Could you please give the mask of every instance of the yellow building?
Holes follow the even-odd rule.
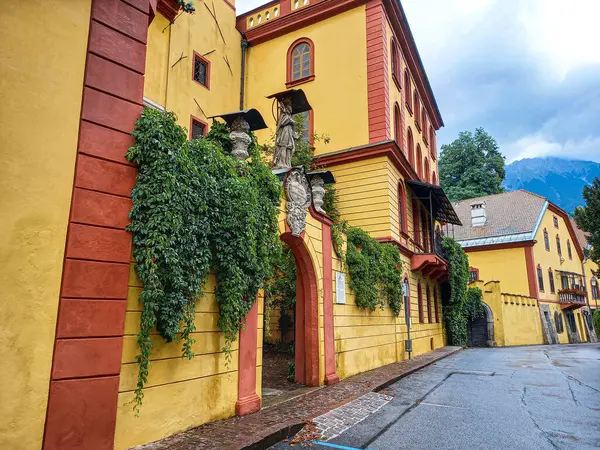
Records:
[[[591,308],[597,307],[593,296],[598,294],[592,290],[591,263],[585,260],[581,242],[583,237],[566,212],[544,198],[523,190],[471,199],[455,203],[454,207],[464,226],[452,228],[452,234],[468,254],[471,267],[471,281],[496,282],[501,285],[503,301],[488,305],[485,321],[504,331],[494,333],[495,345],[518,345],[529,344],[583,342],[596,340],[591,319]],[[532,323],[530,315],[522,314],[507,314],[505,305],[515,304],[511,299],[524,298],[535,299],[544,336],[537,333],[538,323]],[[489,294],[486,283],[484,291],[484,302]],[[474,324],[477,333],[484,327]],[[520,306],[531,302],[516,302]]]
[[[141,284],[131,257],[131,236],[126,230],[137,169],[123,157],[133,142],[131,133],[143,107],[174,111],[192,139],[206,134],[212,117],[246,108],[257,108],[269,127],[257,134],[261,143],[269,143],[274,132],[273,102],[265,97],[289,89],[303,89],[313,108],[306,114],[311,142],[313,133],[326,133],[329,142],[315,141],[316,165],[329,169],[336,177],[342,217],[379,240],[399,247],[404,265],[405,311],[397,318],[388,307],[371,312],[357,307],[341,262],[331,247],[331,220],[311,208],[305,233],[297,238],[287,230],[283,211],[280,220],[281,237],[292,250],[297,261],[296,380],[308,386],[328,385],[348,376],[431,351],[444,345],[440,283],[447,278],[448,266],[439,255],[439,223],[460,223],[438,183],[436,132],[443,123],[400,2],[390,0],[276,0],[236,18],[234,0],[195,1],[195,15],[181,13],[176,0],[33,0],[24,5],[3,7],[1,48],[3,159],[1,185],[4,269],[2,275],[6,306],[2,313],[3,383],[0,412],[11,419],[0,424],[0,447],[31,449],[122,449],[152,441],[209,421],[254,411],[261,407],[262,386],[263,300],[259,297],[231,353],[230,362],[222,351],[224,339],[217,326],[218,312],[212,279],[196,306],[195,359],[181,360],[178,345],[165,344],[158,334],[153,335],[152,366],[139,419],[134,416],[131,403],[137,383],[137,333],[139,329]],[[34,116],[38,121],[38,134],[24,129]]]

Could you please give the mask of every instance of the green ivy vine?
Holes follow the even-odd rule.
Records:
[[[226,126],[216,123],[205,138],[187,141],[185,130],[177,124],[174,113],[145,109],[132,132],[136,143],[128,150],[127,159],[138,165],[137,183],[132,192],[133,205],[128,230],[132,232],[136,270],[144,286],[139,302],[143,304],[138,342],[140,353],[137,357],[139,371],[134,408],[138,412],[143,398],[143,388],[147,382],[152,344],[150,336],[154,327],[167,342],[182,341],[182,357],[194,357],[195,305],[210,272],[214,272],[217,282],[215,295],[220,311],[218,325],[225,335],[225,353],[231,358],[231,344],[236,338],[263,282],[269,278],[281,245],[278,236],[277,216],[282,192],[279,180],[262,161],[254,135],[249,151],[251,158],[246,162],[239,162],[230,156],[230,141],[224,138]]]
[[[359,228],[348,228],[347,237],[348,242],[346,254],[346,263],[349,276],[349,286],[355,293],[357,306],[373,311],[378,307],[383,308],[385,299],[396,317],[400,314],[402,303],[402,264],[400,252],[394,244],[383,244],[374,239],[365,231]]]
[[[459,244],[451,238],[447,237],[442,240],[442,255],[449,265],[449,279],[444,292],[447,302],[444,313],[448,341],[451,345],[462,346],[467,346],[467,322],[483,315],[482,294],[480,288],[469,288],[469,261],[467,255]]]

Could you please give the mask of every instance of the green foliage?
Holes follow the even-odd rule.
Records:
[[[477,128],[474,134],[470,132],[461,132],[456,140],[450,144],[442,146],[442,150],[439,161],[440,183],[451,201],[455,201],[501,193],[505,191],[501,184],[505,177],[505,157],[499,152],[497,142],[482,128]]]
[[[468,257],[461,246],[451,238],[445,237],[442,242],[442,254],[449,266],[449,282],[448,280],[449,293],[445,310],[444,315],[447,327],[448,342],[452,345],[463,346],[467,346],[467,325],[468,321],[480,316],[483,312],[482,299],[482,291],[478,288],[468,288],[469,278],[469,262]]]
[[[341,219],[341,214],[338,207],[339,198],[334,184],[325,185],[325,194],[323,198],[323,204],[322,208],[333,221],[332,230],[332,241],[334,250],[339,257],[343,264],[345,257],[343,246],[344,244],[344,235],[348,229],[348,225],[347,221]]]
[[[275,308],[281,309],[280,322],[282,317],[291,311],[295,311],[296,297],[296,266],[294,257],[290,248],[284,244],[280,245],[273,261],[274,265],[274,270],[271,277],[266,280],[264,284],[265,318],[265,336],[270,336],[270,329],[269,325],[270,317],[270,312]]]
[[[600,179],[596,177],[593,181],[591,186],[585,186],[583,192],[583,197],[586,203],[585,207],[578,207],[575,211],[575,217],[578,227],[589,234],[588,239],[590,246],[586,251],[586,256],[592,260],[596,265],[600,265]],[[600,276],[600,273],[596,273],[595,276]]]
[[[392,244],[383,244],[378,242],[365,231],[359,228],[350,228],[347,233],[348,243],[346,257],[346,262],[350,278],[349,285],[356,295],[356,305],[373,311],[378,307],[383,308],[385,299],[396,317],[399,315],[402,303],[402,265],[400,251]]]
[[[288,375],[287,377],[288,381],[293,382],[295,381],[295,361],[289,361],[288,364]]]
[[[226,337],[225,351],[230,355],[230,349],[263,281],[269,277],[279,248],[277,217],[281,194],[280,182],[262,162],[255,144],[249,149],[251,161],[239,162],[225,153],[218,138],[207,138],[187,141],[185,131],[177,125],[175,114],[145,109],[133,132],[136,144],[128,150],[127,159],[138,164],[137,182],[132,192],[133,204],[129,229],[133,234],[134,254],[137,272],[144,286],[140,299],[143,306],[138,343],[141,352],[137,357],[139,372],[136,394],[136,410],[142,403],[144,386],[147,380],[151,348],[150,333],[154,325],[165,341],[183,340],[183,357],[193,358],[193,338],[196,301],[210,272],[214,272],[217,283],[215,294],[220,310],[218,325]]]
[[[183,12],[189,13],[191,14],[195,12],[195,6],[194,8],[193,3],[191,0],[185,1],[187,0],[176,0],[177,4],[182,8]]]
[[[593,313],[592,320],[595,331],[599,339],[600,337],[600,309],[596,309]]]

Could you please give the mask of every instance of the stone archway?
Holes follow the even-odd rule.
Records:
[[[318,300],[317,279],[312,260],[302,238],[294,236],[291,232],[281,234],[281,240],[287,244],[292,251],[296,262],[296,312],[295,317],[296,323],[295,330],[295,372],[296,382],[309,386],[319,386],[319,365]]]
[[[471,347],[492,347],[495,345],[494,338],[494,322],[493,313],[490,307],[486,303],[482,302],[484,313],[482,317],[479,317],[469,322],[467,331],[468,337],[468,345]]]

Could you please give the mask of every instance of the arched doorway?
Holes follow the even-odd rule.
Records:
[[[292,251],[296,262],[296,302],[295,325],[295,382],[309,386],[319,386],[319,364],[318,303],[317,280],[313,263],[302,238],[294,236],[290,231],[281,235],[281,240],[287,244]]]
[[[487,304],[482,303],[484,312],[483,315],[467,323],[467,339],[469,347],[489,347],[494,345],[494,328],[493,313]]]

